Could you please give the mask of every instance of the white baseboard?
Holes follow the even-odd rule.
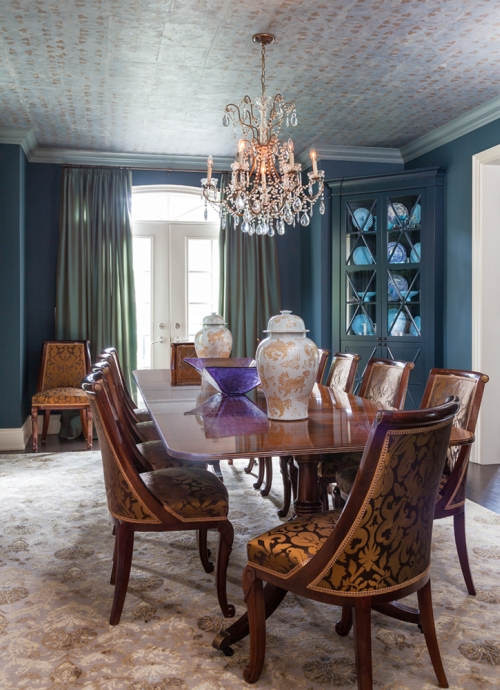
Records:
[[[31,416],[28,416],[21,428],[0,429],[0,452],[5,451],[13,451],[17,450],[22,451],[24,450],[28,441],[31,436]],[[60,414],[51,415],[49,425],[48,434],[55,434],[59,433],[60,427]],[[43,418],[39,417],[38,421],[39,435],[42,432]]]

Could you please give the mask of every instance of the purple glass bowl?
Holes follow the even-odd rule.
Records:
[[[207,366],[216,367],[232,368],[245,367],[255,367],[255,360],[251,358],[186,358],[183,360],[200,372],[202,372]]]
[[[259,408],[244,395],[236,396],[228,396],[217,393],[195,409],[185,413],[199,415],[203,418],[204,431],[207,438],[220,438],[251,434],[267,434],[269,424],[266,413]]]
[[[203,375],[212,383],[211,379],[221,393],[228,395],[243,395],[256,387],[260,384],[260,379],[256,367],[243,366],[237,367],[206,366],[203,371]]]

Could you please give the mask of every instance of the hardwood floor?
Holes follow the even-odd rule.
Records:
[[[482,465],[471,463],[469,467],[467,485],[467,498],[480,505],[500,514],[500,465]],[[40,447],[40,452],[69,452],[86,450],[86,441],[81,437],[75,440],[59,439],[58,435],[52,434],[47,436],[47,443]],[[31,453],[31,438],[23,452]],[[93,450],[99,450],[98,439],[93,440]]]

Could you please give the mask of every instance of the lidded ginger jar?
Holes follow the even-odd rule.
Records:
[[[264,392],[267,400],[268,418],[283,421],[301,420],[308,418],[308,407],[310,394],[314,386],[319,365],[318,349],[314,342],[306,337],[307,330],[302,319],[288,311],[281,311],[280,315],[274,316],[269,320],[267,332],[269,336],[259,344],[256,354],[257,367]]]
[[[203,318],[202,324],[202,329],[196,333],[194,341],[195,349],[197,357],[204,358],[208,357],[213,358],[225,358],[230,356],[232,345],[232,334],[225,326],[224,321],[222,316],[214,312]]]

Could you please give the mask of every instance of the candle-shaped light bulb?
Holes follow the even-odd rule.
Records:
[[[207,172],[207,182],[210,183],[212,174],[213,163],[213,159],[212,155],[209,155],[207,162],[208,171]]]
[[[288,141],[289,161],[290,166],[294,166],[294,146],[293,142],[291,138],[289,138]]]
[[[242,165],[243,161],[243,154],[245,147],[245,141],[244,139],[240,139],[238,145],[238,162],[240,166]]]
[[[317,155],[316,151],[312,148],[310,150],[310,157],[312,162],[313,168],[313,172],[316,176],[318,172],[317,167]]]
[[[265,163],[266,162],[262,161],[261,166],[261,173],[262,189],[265,190],[266,188],[266,168]]]

